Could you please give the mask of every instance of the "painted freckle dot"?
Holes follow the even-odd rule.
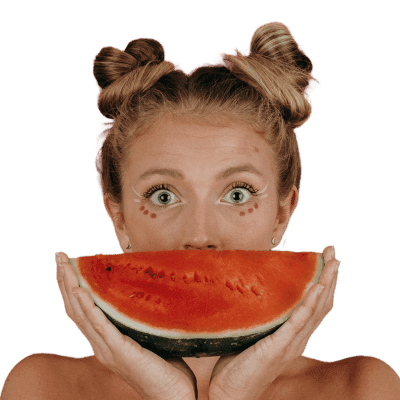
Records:
[[[142,211],[145,207],[143,206],[138,210]]]
[[[240,216],[244,216],[245,214],[245,212],[240,212]]]
[[[252,213],[253,211],[253,209],[251,208],[247,210],[249,211],[247,212]]]
[[[156,218],[156,214],[154,213],[153,212],[150,216],[152,217],[150,218]]]
[[[150,212],[147,210],[146,210],[144,211],[144,215],[146,215]]]
[[[257,209],[258,208],[258,204],[256,204],[253,206]]]

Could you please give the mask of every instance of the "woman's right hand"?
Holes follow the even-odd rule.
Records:
[[[95,304],[87,291],[79,286],[78,280],[74,268],[68,263],[68,255],[59,252],[64,273],[60,267],[57,268],[57,280],[64,302],[67,314],[75,323],[90,343],[97,359],[136,390],[143,400],[192,400],[198,398],[196,377],[191,369],[182,358],[171,358],[165,360],[154,353],[144,348],[129,337],[120,333],[116,327],[112,324]],[[72,292],[79,294],[79,302]]]

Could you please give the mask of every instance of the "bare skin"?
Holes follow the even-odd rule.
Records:
[[[112,221],[123,252],[184,249],[219,250],[235,249],[252,250],[272,250],[272,237],[279,244],[298,201],[298,190],[294,185],[286,200],[279,205],[276,193],[276,179],[271,149],[263,138],[246,125],[237,123],[226,126],[214,126],[187,120],[166,117],[158,123],[132,147],[130,161],[123,176],[122,206],[112,203],[108,197],[103,200]],[[319,306],[319,313],[296,344],[296,348],[289,356],[277,355],[271,362],[271,369],[262,373],[253,355],[249,356],[251,349],[237,357],[204,358],[167,361],[189,378],[188,386],[181,380],[179,393],[190,393],[190,383],[196,390],[195,380],[199,378],[199,391],[205,395],[206,390],[211,399],[228,398],[225,388],[230,380],[240,381],[229,372],[233,366],[244,370],[237,376],[242,377],[245,371],[257,379],[236,387],[229,387],[230,399],[242,398],[255,399],[261,395],[263,385],[270,380],[270,385],[279,376],[283,378],[298,375],[316,362],[301,356],[311,332],[326,314],[333,297],[336,275],[333,269],[335,263],[330,248],[326,248],[324,254],[327,265],[321,280],[327,287],[319,305],[316,300],[317,286],[309,291],[307,300],[310,305],[310,317]],[[138,371],[129,371],[105,363],[142,395],[150,385],[154,390],[158,382],[153,381],[145,389],[132,375],[139,375]],[[236,171],[233,175],[218,177],[222,172],[239,165],[250,165],[258,174],[248,171]],[[178,170],[173,175],[149,175],[144,179],[139,179],[145,172],[159,168]],[[83,312],[91,306],[87,297],[86,304],[80,302]],[[142,379],[149,383],[150,376]],[[129,242],[133,248],[125,249]],[[157,394],[153,393],[149,398],[156,398]],[[252,387],[244,394],[245,387]],[[98,357],[103,364],[104,357]],[[260,346],[256,353],[263,351]]]
[[[112,221],[122,250],[128,252],[175,250],[270,250],[275,246],[271,243],[272,237],[279,244],[298,202],[298,190],[294,185],[287,198],[279,204],[276,192],[276,181],[272,153],[266,141],[250,127],[241,123],[219,126],[174,118],[165,118],[159,122],[132,147],[129,164],[122,177],[122,205],[115,204],[106,196],[103,202]],[[104,383],[113,390],[113,395],[123,389],[130,397],[134,392],[144,399],[194,400],[197,392],[200,399],[219,400],[252,400],[278,398],[282,390],[288,395],[284,398],[295,399],[303,383],[320,388],[315,381],[303,380],[316,368],[324,368],[325,363],[301,356],[309,338],[332,307],[337,275],[334,267],[337,262],[330,246],[324,250],[325,267],[319,281],[326,289],[318,296],[319,285],[313,285],[290,319],[278,331],[236,356],[193,359],[189,358],[164,360],[143,349],[135,342],[122,334],[106,319],[85,290],[79,287],[76,275],[65,253],[61,253],[62,269],[58,269],[58,280],[68,316],[75,322],[92,346],[95,356],[73,361],[79,364],[81,373],[76,379],[84,379],[94,391],[95,395],[106,398]],[[158,174],[139,179],[147,170],[156,168],[175,169],[174,176]],[[217,178],[221,173],[239,165],[247,165],[247,169]],[[73,365],[65,358],[70,370],[74,370]],[[249,171],[249,165],[259,174]],[[79,293],[77,299],[71,292]],[[128,242],[133,247],[127,250]]]
[[[248,126],[240,123],[223,126],[217,126],[181,119],[167,117],[155,124],[152,129],[133,146],[129,164],[123,176],[122,206],[112,203],[108,197],[103,200],[113,223],[123,252],[184,249],[221,250],[232,249],[255,250],[272,250],[272,237],[279,244],[298,201],[298,190],[294,185],[286,200],[279,205],[276,193],[276,180],[272,152],[265,140]],[[331,248],[325,248],[324,254],[327,267],[320,281],[328,287],[318,304],[316,298],[317,286],[309,291],[307,300],[310,305],[310,317],[318,307],[318,313],[289,356],[276,356],[269,371],[259,376],[255,373],[258,369],[255,358],[246,358],[252,350],[237,357],[204,358],[167,361],[186,375],[192,383],[199,378],[199,390],[214,399],[227,398],[224,387],[228,381],[234,379],[228,372],[234,365],[247,371],[257,378],[250,385],[254,388],[244,396],[248,399],[257,398],[262,394],[260,380],[274,382],[279,375],[281,379],[299,375],[318,361],[300,357],[311,332],[326,314],[333,299],[336,276]],[[222,172],[239,165],[250,165],[254,171],[244,170],[217,178]],[[161,168],[174,169],[174,176],[157,174],[140,177],[149,171]],[[140,386],[140,382],[130,379],[132,372],[126,370],[123,374],[114,366],[120,376],[134,387]],[[243,388],[249,385],[244,383],[242,387],[228,388],[233,398],[243,398]],[[187,388],[182,381],[181,392],[190,392],[190,383]],[[89,298],[84,305],[81,300],[82,310],[86,313],[84,307],[90,307]],[[88,360],[95,367],[97,363],[93,358]],[[133,246],[130,250],[125,249],[128,242]],[[154,388],[157,382],[151,382]],[[243,372],[236,372],[243,377]]]

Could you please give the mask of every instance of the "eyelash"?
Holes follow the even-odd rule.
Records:
[[[252,195],[253,196],[257,196],[257,191],[258,193],[259,189],[255,189],[251,184],[248,184],[244,182],[236,182],[231,184],[228,188],[228,192],[233,189],[238,188],[244,188],[248,190]],[[155,185],[148,189],[143,195],[144,198],[148,198],[154,193],[159,190],[167,190],[171,191],[171,186],[168,184],[163,184],[165,183],[161,184]],[[237,206],[247,205],[248,201],[244,203],[231,203],[232,205]],[[159,206],[161,205],[154,204],[154,206],[162,208],[166,208],[170,205]]]

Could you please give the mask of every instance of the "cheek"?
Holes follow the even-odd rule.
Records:
[[[243,216],[251,214],[254,210],[255,208],[257,211],[258,207],[258,205],[256,202],[254,205],[254,209],[251,207],[246,210],[247,211],[242,211],[238,214],[241,216]]]
[[[255,210],[257,210],[259,206],[258,205],[256,202],[254,205],[254,209],[253,207],[248,208],[246,211],[241,211],[239,212],[239,216],[245,216],[250,214]],[[143,214],[144,215],[148,215],[149,213],[145,206],[141,206],[139,209]],[[150,213],[149,217],[154,220],[157,216],[157,214],[153,212],[154,213]]]
[[[143,215],[145,215],[149,214],[149,212],[146,208],[145,210],[145,206],[141,206],[139,209],[139,211],[143,212]],[[152,219],[155,219],[157,217],[156,213],[150,213],[149,217]]]

